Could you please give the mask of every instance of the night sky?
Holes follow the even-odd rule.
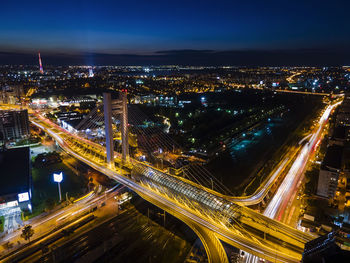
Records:
[[[66,0],[56,1],[3,0],[0,9],[0,63],[32,64],[37,62],[32,60],[38,50],[42,53],[43,60],[50,64],[174,64],[185,64],[274,65],[323,65],[350,64],[350,53],[349,49],[350,39],[350,1],[315,1],[311,0],[277,1],[262,0],[236,1],[209,0],[193,1],[116,1],[87,1]]]

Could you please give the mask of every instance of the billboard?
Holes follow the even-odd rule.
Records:
[[[29,193],[27,192],[22,193],[18,194],[18,201],[20,202],[29,201]]]
[[[62,171],[61,173],[57,174],[54,173],[53,176],[54,182],[60,183],[61,181],[62,183],[63,177]]]

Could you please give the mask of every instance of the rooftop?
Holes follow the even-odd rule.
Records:
[[[71,126],[75,129],[76,129],[79,124],[80,124],[82,120],[80,119],[75,119],[71,120],[63,120],[63,121]]]
[[[327,148],[327,151],[323,160],[322,165],[323,166],[332,168],[337,169],[341,169],[342,160],[343,150],[343,146],[333,145]]]
[[[346,139],[346,128],[343,126],[339,126],[335,127],[335,128],[333,132],[332,138],[338,139],[342,139],[342,140]]]
[[[29,191],[28,190],[30,185],[30,151],[29,147],[23,147],[21,148],[14,148],[5,150],[0,152],[0,170],[1,172],[0,177],[1,181],[0,186],[0,196],[11,194],[15,194]]]

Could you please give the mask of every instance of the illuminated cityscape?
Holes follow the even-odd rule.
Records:
[[[13,3],[6,0],[0,13],[0,141],[0,262],[186,262],[234,263],[283,262],[350,262],[350,67],[349,36],[345,33],[350,22],[346,12],[349,2],[331,4],[298,2],[291,6],[275,1],[267,3],[252,0],[250,4],[225,1],[194,3],[184,2],[117,3],[113,1],[74,3],[64,0],[59,3],[39,1]],[[309,18],[302,21],[294,18],[296,13]],[[40,24],[32,19],[40,12]]]

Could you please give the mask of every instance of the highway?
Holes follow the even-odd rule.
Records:
[[[306,136],[299,142],[299,146],[295,148],[289,153],[285,157],[268,177],[264,181],[252,195],[238,197],[222,196],[226,199],[239,204],[247,206],[254,205],[262,202],[265,197],[269,192],[272,187],[280,178],[280,176],[290,164],[292,161],[294,164],[292,169],[298,169],[298,162],[300,163],[302,159],[308,158],[309,154],[307,153],[308,151],[305,147],[300,149],[303,142],[311,138],[312,139],[308,141],[308,145],[310,145],[317,142],[319,140],[315,140],[315,133],[317,138],[321,137],[320,136],[320,132],[323,128],[328,118],[321,117],[318,124],[319,130],[317,131],[310,132],[310,134]],[[324,114],[329,115],[329,112],[326,110]],[[296,158],[294,157],[299,156]]]
[[[54,138],[63,149],[68,153],[99,171],[114,179],[138,193],[146,199],[172,214],[183,220],[199,226],[208,231],[214,232],[217,237],[239,248],[269,260],[275,260],[279,262],[299,262],[304,243],[311,239],[309,235],[268,218],[250,209],[227,201],[210,193],[200,190],[189,184],[186,185],[187,193],[178,192],[170,196],[164,189],[169,190],[169,187],[157,185],[155,181],[149,182],[138,182],[127,176],[129,172],[122,169],[112,170],[107,168],[104,159],[104,153],[99,152],[99,155],[93,154],[92,150],[80,149],[77,145],[70,142],[73,136],[62,129],[52,125],[50,122],[42,118],[31,117],[32,123],[46,131],[50,136]],[[221,210],[216,210],[211,207],[208,198],[214,200],[220,205]],[[230,217],[228,214],[234,215],[236,210],[238,219],[233,218],[233,223],[229,224]],[[158,175],[165,174],[151,167],[147,167],[154,173]],[[200,193],[206,201],[194,200],[191,198],[198,198],[198,193]],[[178,180],[175,186],[186,182]],[[280,242],[283,239],[287,240],[287,245]],[[167,180],[175,178],[166,175]],[[226,204],[227,210],[223,208],[222,204]],[[79,141],[83,144],[87,142],[84,140]],[[187,203],[180,199],[188,199]],[[248,225],[252,229],[246,230],[246,229]]]
[[[289,201],[295,193],[298,183],[301,179],[308,161],[314,152],[318,144],[322,138],[322,132],[333,109],[337,107],[341,102],[336,103],[328,106],[323,113],[318,122],[318,126],[316,127],[314,132],[309,136],[309,140],[302,148],[277,191],[272,199],[266,208],[263,214],[268,217],[280,221],[282,217],[285,208]],[[259,258],[251,254],[247,254],[245,262],[253,263],[258,262]]]
[[[35,231],[32,240],[40,240],[51,232],[55,229],[75,218],[92,208],[97,206],[106,199],[110,198],[116,195],[121,188],[120,186],[117,192],[116,186],[100,194],[93,191],[78,199],[72,204],[49,214],[44,214],[31,220],[27,223],[31,225]],[[8,241],[14,244],[18,241],[22,242],[23,240],[20,236],[22,231],[17,231],[7,235],[5,238],[1,239],[1,245]],[[13,255],[17,255],[22,253],[22,249],[18,248]],[[0,254],[0,260],[4,259],[2,254]],[[2,252],[3,248],[2,245],[0,251]],[[8,256],[6,252],[5,257]]]
[[[286,79],[289,83],[293,83],[294,82],[293,78],[295,78],[297,76],[303,74],[300,72],[293,72],[293,74],[287,78]]]
[[[278,89],[274,90],[277,92],[284,93],[301,94],[308,95],[313,95],[326,96],[331,94],[328,93],[323,93],[313,92],[305,91],[289,90],[281,90],[283,89],[277,90]]]
[[[286,157],[271,174],[258,188],[252,195],[239,197],[225,197],[230,201],[238,203],[242,205],[248,206],[260,203],[265,197],[268,193],[275,182],[279,179],[279,175],[283,172],[286,167],[291,159],[290,157]]]
[[[310,157],[313,153],[315,149],[316,145],[321,139],[322,132],[324,127],[328,120],[330,114],[333,109],[341,103],[336,103],[336,104],[328,106],[321,117],[318,123],[318,126],[307,143],[303,147],[286,176],[284,180],[269,204],[263,214],[271,218],[276,218],[280,220],[284,209],[293,192],[295,191],[295,188],[300,179],[300,178],[303,173],[307,163]]]

